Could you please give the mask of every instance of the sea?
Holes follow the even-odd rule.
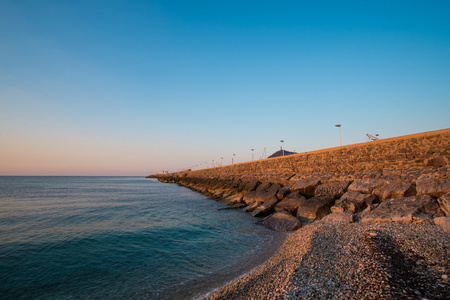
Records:
[[[271,256],[286,236],[256,223],[256,218],[238,209],[225,209],[226,205],[176,184],[169,184],[141,177],[15,177],[0,177],[0,299],[200,299],[215,289],[252,270]]]

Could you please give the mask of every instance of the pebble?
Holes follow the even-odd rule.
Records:
[[[450,237],[435,226],[424,224],[410,224],[392,222],[388,223],[318,224],[314,223],[291,233],[276,254],[264,264],[249,274],[212,293],[206,299],[272,299],[279,300],[302,299],[448,299],[450,294],[450,286],[447,275],[442,275],[441,269],[447,274],[450,270],[449,260],[450,254]]]

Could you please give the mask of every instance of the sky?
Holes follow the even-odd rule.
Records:
[[[56,175],[143,176],[159,172],[224,165],[261,158],[265,148],[268,155],[280,149],[283,139],[285,150],[303,152],[339,146],[339,129],[334,125],[341,124],[342,145],[368,142],[367,133],[385,138],[441,129],[450,128],[450,1],[246,1],[202,1],[128,1],[0,0],[0,175]]]

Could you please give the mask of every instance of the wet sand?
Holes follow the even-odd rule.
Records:
[[[360,223],[346,224],[329,223],[323,224],[316,223],[306,226],[291,234],[276,253],[266,262],[257,269],[209,295],[206,299],[416,299],[448,299],[450,295],[450,287],[448,278],[450,274],[450,237],[437,226],[422,224],[409,224],[392,222],[364,224]]]

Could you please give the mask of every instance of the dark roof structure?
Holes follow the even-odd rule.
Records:
[[[283,149],[282,151],[281,149],[277,151],[268,157],[266,158],[270,158],[283,156]],[[290,151],[284,150],[284,156],[286,156],[296,154],[296,152],[292,152]]]

